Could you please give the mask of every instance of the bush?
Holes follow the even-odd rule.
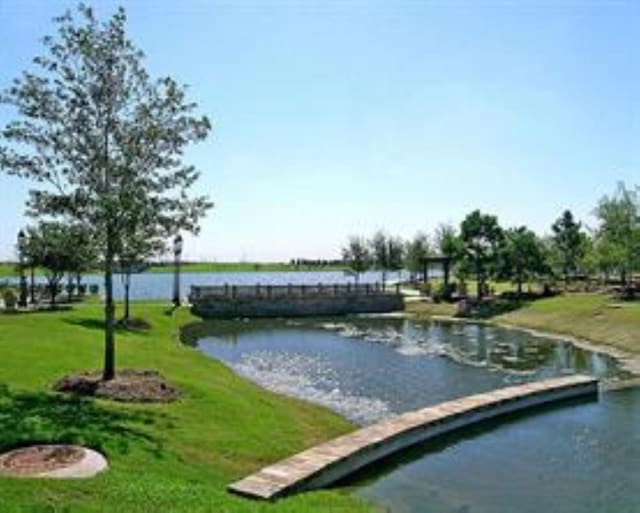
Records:
[[[433,298],[434,302],[438,303],[442,301],[450,301],[455,292],[457,287],[455,283],[450,283],[446,286],[442,282],[436,289],[436,290],[433,294]]]
[[[91,295],[98,295],[99,293],[99,285],[95,284],[91,284],[90,286],[89,284],[89,291]]]
[[[86,294],[87,290],[87,285],[85,284],[80,284],[78,287],[78,293],[80,296],[84,296]]]
[[[5,306],[5,309],[10,310],[15,310],[17,304],[18,298],[15,292],[11,289],[6,289],[2,294]]]

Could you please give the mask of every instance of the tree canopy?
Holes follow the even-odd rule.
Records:
[[[168,76],[153,81],[144,67],[144,55],[126,35],[126,14],[122,7],[105,22],[99,21],[90,7],[81,4],[76,17],[69,11],[54,20],[58,32],[44,38],[46,53],[33,59],[37,71],[23,73],[0,96],[1,102],[15,108],[17,117],[0,130],[0,170],[34,181],[39,185],[31,191],[28,206],[30,215],[83,223],[89,228],[92,242],[99,250],[105,278],[105,346],[104,379],[111,379],[115,373],[114,314],[112,274],[115,258],[124,252],[127,234],[132,233],[131,223],[141,226],[155,238],[166,238],[180,230],[197,231],[199,221],[212,205],[206,196],[189,194],[200,173],[196,168],[183,162],[183,151],[190,143],[205,140],[211,127],[208,117],[196,115],[196,104],[188,100],[186,88]]]

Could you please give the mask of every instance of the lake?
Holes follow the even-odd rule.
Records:
[[[289,284],[298,285],[315,285],[319,283],[328,284],[353,282],[354,278],[340,271],[319,271],[263,272],[241,272],[181,273],[180,277],[181,293],[182,297],[188,297],[191,285],[253,285],[257,284],[266,285],[285,285]],[[171,301],[173,290],[173,282],[174,278],[172,273],[141,273],[132,276],[131,287],[131,298],[135,300],[163,300]],[[100,275],[85,275],[82,281],[86,284],[97,284],[100,288],[100,293],[104,293],[104,278]],[[360,276],[360,283],[373,283],[380,280],[381,274],[377,272],[367,272]],[[114,295],[118,299],[122,298],[124,288],[120,275],[114,275]],[[398,273],[387,274],[387,280],[396,280],[400,277],[404,278],[408,276],[406,272]],[[35,279],[38,284],[46,283],[45,277],[40,276]],[[10,279],[11,282],[17,285],[17,279]]]
[[[242,375],[269,389],[328,406],[360,425],[367,425],[393,415],[469,394],[543,378],[577,372],[595,375],[610,383],[629,377],[611,357],[519,331],[469,324],[425,323],[402,319],[344,318],[295,320],[225,321],[209,323],[210,335],[200,339],[199,346],[205,354],[221,360]],[[438,439],[368,469],[346,482],[358,494],[395,512],[416,513],[526,512],[567,513],[588,511],[639,512],[640,496],[640,392],[637,388],[602,393],[599,401],[581,401],[484,424]]]

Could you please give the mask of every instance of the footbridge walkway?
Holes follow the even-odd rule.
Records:
[[[229,486],[231,492],[257,499],[274,499],[282,496],[323,487],[329,485],[367,465],[407,447],[474,423],[517,411],[529,410],[540,405],[583,396],[598,397],[598,380],[589,376],[573,375],[499,389],[453,400],[401,415],[361,429],[314,447],[261,470]]]

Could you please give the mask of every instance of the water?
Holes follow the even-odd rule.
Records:
[[[610,383],[628,377],[610,357],[521,332],[473,325],[431,324],[407,320],[370,318],[354,320],[212,322],[212,336],[201,339],[200,348],[264,387],[326,405],[363,426],[400,413],[461,396],[509,385],[575,372],[593,374]],[[368,469],[346,483],[355,486],[355,493],[398,512],[412,513],[445,512],[580,512],[585,511],[640,512],[640,390],[628,389],[602,394],[599,402],[577,402],[572,405],[482,425],[438,440]]]
[[[340,271],[294,271],[290,272],[225,272],[203,273],[180,273],[181,296],[186,297],[189,293],[191,285],[253,285],[257,284],[266,285],[285,285],[289,284],[298,285],[302,284],[313,285],[320,283],[328,284],[353,282],[354,278]],[[170,273],[143,273],[133,275],[131,285],[131,300],[172,300],[174,274]],[[85,275],[81,281],[87,285],[96,284],[100,287],[100,292],[104,291],[104,278],[100,275]],[[381,276],[379,272],[367,272],[360,276],[360,283],[372,283],[380,280]],[[114,280],[114,293],[116,298],[123,298],[123,282],[117,275]],[[387,280],[398,280],[398,273],[390,273]],[[47,282],[44,277],[37,277],[36,282],[42,284]],[[399,275],[404,279],[407,275],[403,272]],[[10,281],[17,285],[16,279]],[[66,284],[66,280],[61,283]]]

